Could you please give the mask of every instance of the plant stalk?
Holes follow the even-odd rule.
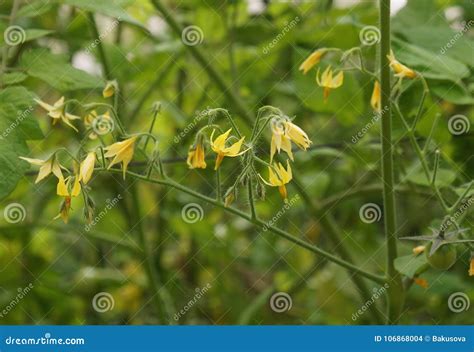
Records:
[[[381,103],[383,114],[381,118],[382,174],[383,184],[384,224],[385,228],[387,259],[386,268],[386,274],[389,287],[387,290],[387,324],[396,324],[403,305],[404,295],[403,287],[400,275],[395,269],[394,262],[397,257],[397,233],[394,180],[393,155],[392,128],[391,99],[391,75],[389,63],[387,56],[390,54],[391,48],[390,9],[390,0],[380,0],[380,30],[381,34],[380,49],[380,72],[381,94]]]

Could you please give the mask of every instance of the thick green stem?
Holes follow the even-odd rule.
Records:
[[[380,58],[381,107],[385,110],[381,119],[382,168],[383,188],[384,220],[386,240],[387,256],[386,273],[389,287],[387,291],[388,298],[387,311],[387,323],[392,324],[396,323],[403,307],[404,293],[400,275],[396,270],[394,265],[394,261],[397,257],[397,232],[394,181],[393,156],[392,129],[390,68],[387,56],[390,54],[390,42],[391,38],[390,19],[390,0],[380,0],[380,29],[381,33]]]

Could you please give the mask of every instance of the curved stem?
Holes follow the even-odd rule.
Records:
[[[306,242],[277,227],[269,225],[265,222],[259,219],[252,219],[252,217],[246,213],[234,207],[226,207],[223,202],[211,198],[169,179],[147,179],[147,177],[127,170],[126,175],[144,181],[165,186],[171,187],[180,191],[188,194],[240,217],[255,225],[262,230],[267,230],[296,244],[311,251],[312,252],[320,255],[328,260],[348,269],[352,272],[357,273],[377,283],[381,284],[385,283],[385,277],[368,272],[316,246]],[[110,169],[106,172],[121,173],[124,171],[117,169]],[[102,169],[97,169],[97,171],[106,171]]]

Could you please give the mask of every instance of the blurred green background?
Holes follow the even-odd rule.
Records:
[[[160,101],[162,108],[152,132],[159,137],[159,147],[168,176],[208,196],[215,197],[213,160],[209,159],[207,170],[188,170],[184,158],[197,130],[206,122],[195,124],[195,114],[207,108],[224,107],[232,114],[245,135],[249,136],[249,127],[216,78],[209,74],[209,67],[218,72],[228,90],[241,97],[245,106],[254,113],[264,104],[280,108],[307,132],[314,145],[308,153],[296,152],[293,171],[312,198],[332,213],[356,262],[369,271],[382,274],[385,263],[383,220],[368,224],[359,218],[359,209],[366,203],[382,204],[380,168],[379,126],[372,127],[356,145],[351,140],[374,116],[369,103],[373,85],[371,78],[356,71],[346,72],[344,85],[332,92],[327,103],[323,102],[321,89],[316,85],[313,71],[303,76],[297,68],[316,47],[336,47],[345,50],[361,45],[360,31],[368,25],[377,26],[378,16],[376,1],[225,1],[211,0],[161,1],[180,24],[198,26],[202,36],[195,46],[186,45],[150,1],[21,0],[15,23],[26,31],[26,40],[6,53],[7,74],[3,74],[0,95],[2,130],[11,124],[12,114],[31,106],[34,96],[51,103],[63,96],[86,103],[106,101],[101,97],[105,79],[91,18],[95,20],[107,60],[110,79],[117,79],[121,88],[119,114],[129,132],[147,131],[152,120],[152,103]],[[370,313],[352,317],[364,304],[346,270],[269,233],[257,230],[247,222],[175,190],[122,178],[117,174],[95,174],[90,186],[97,213],[107,212],[88,232],[82,213],[82,198],[74,199],[69,225],[53,219],[61,205],[52,179],[34,185],[36,172],[25,164],[12,165],[19,155],[43,158],[59,147],[77,150],[82,136],[62,124],[52,126],[44,111],[36,108],[9,137],[0,141],[0,155],[2,210],[16,202],[24,208],[24,219],[13,224],[0,217],[0,307],[11,307],[0,318],[2,324],[374,324]],[[474,175],[472,131],[453,136],[448,127],[449,118],[460,113],[473,123],[474,5],[471,0],[411,0],[406,3],[393,1],[393,50],[400,61],[424,74],[430,89],[417,132],[420,139],[429,135],[436,114],[441,116],[432,141],[442,153],[438,178],[443,193],[450,201]],[[472,309],[454,314],[446,304],[451,293],[462,292],[474,300],[473,278],[467,275],[471,253],[467,246],[457,246],[457,263],[448,271],[430,269],[421,276],[428,281],[428,287],[412,286],[400,324],[472,324]],[[444,215],[426,182],[400,122],[394,114],[396,179],[400,190],[397,199],[400,235],[430,234],[429,226],[438,226]],[[323,227],[290,183],[288,190],[292,205],[275,224],[302,239],[336,252]],[[266,199],[257,201],[258,213],[264,221],[272,218],[285,206],[275,188],[266,189]],[[413,83],[401,100],[401,109],[412,119],[423,89],[420,82]],[[158,278],[158,294],[149,285],[141,235],[153,254],[153,268]],[[279,313],[269,305],[274,292],[286,292],[291,298],[291,309]],[[202,210],[202,219],[194,223],[183,221],[182,210],[188,203],[197,203]],[[221,169],[223,186],[230,186],[237,174],[236,161],[225,160]],[[369,69],[377,69],[376,45],[364,45],[362,51]],[[5,33],[13,1],[0,2],[0,30]],[[247,212],[248,202],[243,188],[233,204]],[[414,242],[399,241],[400,256],[410,256]],[[472,208],[462,224],[472,238]],[[197,61],[191,51],[196,47],[205,55],[206,63]],[[130,169],[143,173],[139,154]],[[269,146],[262,142],[258,152],[267,159]],[[373,303],[384,313],[384,295]],[[106,205],[120,195],[121,199],[109,210]],[[339,201],[332,201],[347,192],[351,194]],[[367,281],[370,291],[380,289]]]

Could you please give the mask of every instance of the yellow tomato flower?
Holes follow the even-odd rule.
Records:
[[[270,162],[272,162],[274,154],[275,154],[277,150],[279,154],[282,149],[288,154],[289,158],[293,161],[293,157],[290,138],[286,135],[286,128],[284,124],[280,121],[272,121],[271,126],[272,134],[270,156]]]
[[[114,81],[107,81],[106,85],[102,93],[104,98],[108,98],[113,96],[115,93],[117,89],[118,85],[116,80],[112,80]]]
[[[328,50],[325,48],[320,48],[315,51],[300,65],[299,70],[304,72],[302,73],[305,74],[312,68],[320,62],[321,58],[325,55]]]
[[[306,150],[310,145],[312,143],[307,134],[300,127],[288,120],[288,121],[285,122],[285,129],[287,137],[293,142],[301,149]]]
[[[293,160],[293,155],[291,147],[291,142],[295,143],[300,149],[306,150],[310,146],[311,142],[308,136],[300,127],[293,123],[286,117],[280,117],[272,119],[271,124],[272,135],[270,155],[270,162],[272,162],[274,154],[283,150],[287,153],[290,159]]]
[[[371,105],[374,110],[378,112],[381,112],[381,89],[380,85],[378,81],[375,81],[373,90],[371,98]]]
[[[137,137],[132,137],[121,142],[117,142],[105,148],[106,152],[104,156],[107,158],[114,158],[108,166],[108,170],[112,166],[118,163],[122,162],[123,176],[124,180],[128,165],[133,158],[134,150],[134,145]]]
[[[86,185],[89,181],[93,173],[96,159],[96,155],[95,152],[89,152],[86,157],[81,163],[80,165],[79,176],[80,180]]]
[[[35,183],[38,183],[52,173],[56,176],[58,180],[57,187],[57,195],[64,196],[69,194],[67,190],[67,186],[61,170],[61,166],[54,155],[52,157],[46,160],[28,158],[24,157],[19,158],[28,162],[33,165],[40,166],[40,169],[37,177]]]
[[[98,135],[104,135],[112,131],[114,126],[114,122],[111,117],[108,111],[101,115],[98,115],[96,111],[92,110],[84,119],[84,124],[87,129],[90,130],[89,137],[91,139],[97,139]]]
[[[326,101],[329,95],[331,89],[335,89],[339,87],[343,84],[343,72],[341,71],[334,75],[334,73],[330,66],[319,76],[319,68],[316,76],[316,80],[318,85],[324,88],[324,100]]]
[[[425,250],[425,246],[419,245],[421,246],[414,247],[412,250],[412,251],[414,255],[418,255],[424,252]]]
[[[474,257],[472,257],[470,261],[469,276],[474,276]]]
[[[48,111],[48,115],[53,119],[53,125],[56,124],[60,119],[66,124],[72,128],[77,132],[78,131],[76,127],[72,125],[71,121],[76,120],[81,118],[75,115],[70,114],[65,111],[64,97],[62,97],[52,105],[50,105],[40,100],[36,99],[35,100],[42,108]]]
[[[283,199],[286,200],[287,198],[287,192],[285,184],[289,183],[292,179],[292,172],[288,159],[287,161],[287,167],[286,171],[281,163],[275,164],[274,163],[272,167],[268,166],[269,174],[269,180],[267,181],[260,176],[264,183],[270,186],[277,187],[279,188],[279,191]]]
[[[188,152],[187,163],[190,169],[198,168],[205,169],[207,165],[205,161],[205,154],[204,147],[201,141],[198,141],[196,145],[197,146],[192,146],[190,147]]]
[[[415,71],[409,68],[398,61],[395,57],[392,51],[391,54],[387,55],[388,61],[389,59],[389,64],[393,71],[395,72],[395,76],[403,78],[406,77],[412,79],[416,77],[417,75]]]
[[[228,157],[234,157],[244,154],[248,149],[240,152],[245,137],[242,137],[240,140],[228,147],[226,147],[226,143],[229,135],[232,129],[229,129],[224,133],[220,135],[213,141],[214,129],[211,135],[211,148],[217,155],[215,166],[215,170],[217,170],[222,162],[223,158],[227,156]]]

